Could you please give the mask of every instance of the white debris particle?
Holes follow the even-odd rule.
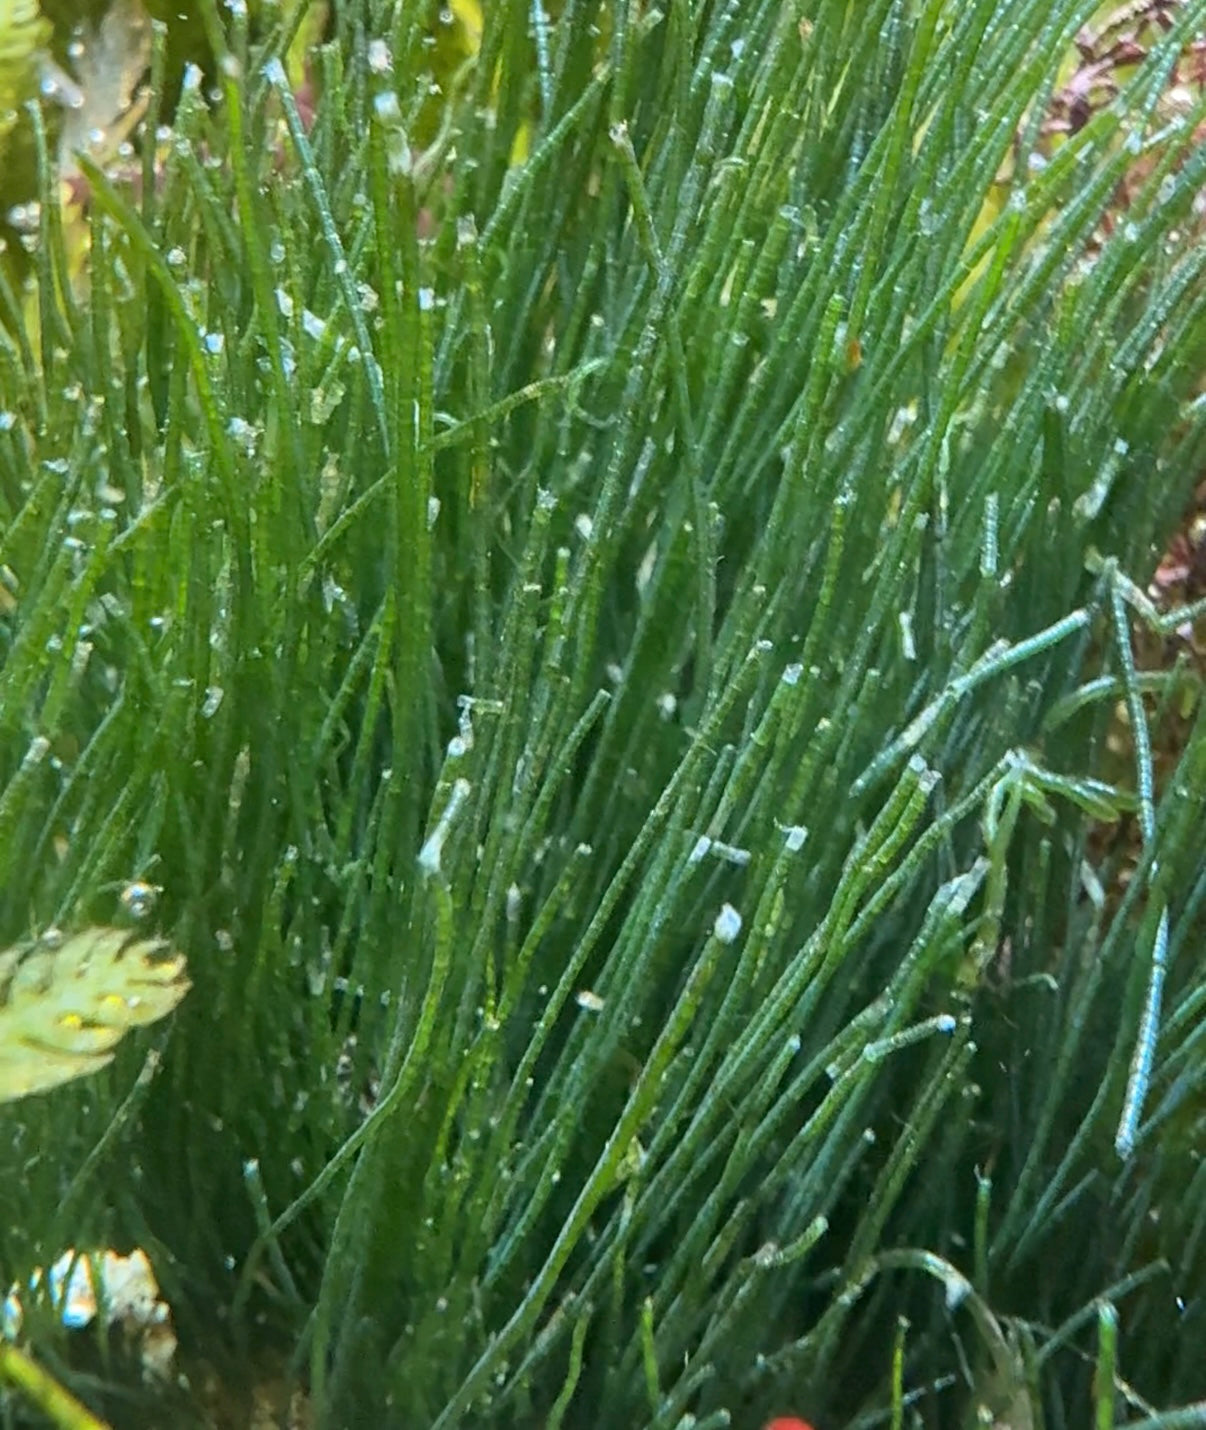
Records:
[[[898,617],[903,658],[910,663],[915,661],[917,657],[916,647],[913,633],[911,612],[901,611]]]

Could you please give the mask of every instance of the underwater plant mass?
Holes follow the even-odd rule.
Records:
[[[0,1408],[11,1425],[421,1427],[869,1430],[1206,1425],[1206,1097],[1204,601],[1206,0],[1101,7],[1081,0],[460,3],[433,16],[395,0],[63,6],[0,0],[0,1227]]]

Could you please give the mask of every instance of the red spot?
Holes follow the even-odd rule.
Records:
[[[774,1418],[765,1426],[763,1430],[815,1430],[809,1423],[797,1417],[788,1416]]]

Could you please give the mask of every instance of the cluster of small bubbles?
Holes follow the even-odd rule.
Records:
[[[923,235],[931,236],[939,230],[942,220],[928,197],[922,200],[918,212],[918,225]]]
[[[36,249],[41,216],[41,205],[36,201],[32,200],[26,203],[14,205],[8,211],[6,216],[8,224],[18,233],[20,242],[25,251],[32,253]]]
[[[678,706],[677,697],[672,693],[666,692],[657,697],[656,704],[659,716],[664,721],[669,721],[675,716]]]
[[[254,454],[259,436],[257,429],[250,423],[243,418],[235,416],[228,421],[226,430],[228,434],[242,450],[245,456],[249,457]]]
[[[390,72],[393,66],[392,56],[389,47],[383,39],[377,38],[371,41],[368,47],[368,60],[370,71],[375,74],[381,75]]]
[[[91,642],[85,640],[81,640],[76,643],[71,662],[71,674],[74,679],[78,679],[86,669],[94,648]],[[58,761],[54,760],[53,764],[58,768]]]
[[[166,256],[166,261],[169,266],[175,268],[181,268],[187,261],[187,256],[184,250],[178,246],[169,250]]]
[[[326,423],[341,404],[346,393],[345,385],[337,380],[325,386],[314,387],[309,394],[307,418],[313,425],[320,426]]]

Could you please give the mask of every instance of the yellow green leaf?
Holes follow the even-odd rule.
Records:
[[[33,92],[38,53],[48,36],[50,27],[42,16],[37,0],[0,0],[0,135],[10,128],[19,104]]]
[[[184,959],[163,941],[108,928],[91,928],[69,937],[56,934],[0,953],[0,1103],[49,1089],[102,1068],[112,1060],[116,1045],[129,1029],[156,1021],[174,1009],[189,988]]]

